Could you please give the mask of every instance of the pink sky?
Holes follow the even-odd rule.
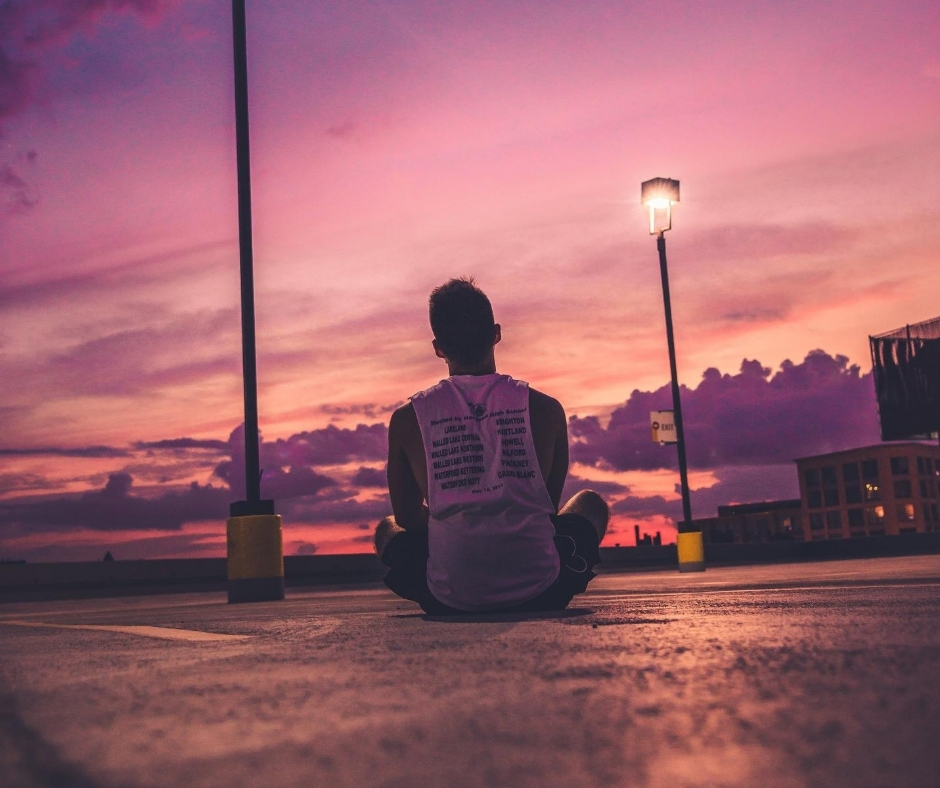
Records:
[[[425,298],[432,287],[455,275],[473,275],[490,296],[504,329],[499,368],[558,397],[579,421],[597,416],[600,431],[634,391],[663,394],[668,372],[656,251],[638,201],[640,181],[657,176],[680,178],[683,192],[668,243],[680,379],[700,396],[701,440],[714,440],[704,371],[716,367],[739,394],[741,435],[762,434],[746,416],[781,408],[794,435],[858,403],[859,416],[815,443],[779,441],[760,457],[701,458],[693,476],[693,512],[708,517],[719,503],[796,495],[793,450],[841,448],[877,440],[867,336],[938,315],[936,267],[940,250],[940,10],[935,3],[493,2],[249,2],[248,21],[261,428],[270,449],[267,466],[292,551],[366,549],[367,526],[383,511],[381,426],[360,446],[355,427],[383,425],[391,408],[444,372],[430,351]],[[242,420],[230,4],[219,0],[5,1],[0,12],[0,507],[0,558],[89,558],[117,545],[116,557],[220,553],[225,506],[214,519],[185,497],[209,485],[220,502],[234,498],[217,468],[231,457],[229,436]],[[609,442],[647,440],[640,419],[630,432],[591,432],[572,475],[607,492],[618,514],[608,542],[632,543],[632,525],[667,530],[677,513],[673,453],[639,463],[613,461]],[[118,508],[85,516],[78,496],[109,491]],[[170,500],[180,509],[164,523],[145,507]],[[808,389],[780,366],[787,360],[818,382]],[[741,373],[743,359],[757,360],[767,373]],[[301,457],[289,453],[300,445],[326,448]],[[183,437],[202,444],[160,444]]]

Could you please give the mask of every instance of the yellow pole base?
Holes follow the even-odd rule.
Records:
[[[280,600],[284,598],[284,578],[281,516],[272,514],[230,517],[227,522],[228,588],[228,603]]]
[[[678,566],[680,572],[698,572],[705,571],[704,551],[702,533],[698,531],[696,532],[678,533],[677,538]]]

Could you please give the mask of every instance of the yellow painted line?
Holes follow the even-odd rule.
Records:
[[[202,642],[243,640],[252,636],[213,633],[173,628],[141,625],[124,626],[116,625],[74,625],[12,620],[0,621],[0,625],[40,628],[47,628],[112,632],[160,639],[193,642]]]

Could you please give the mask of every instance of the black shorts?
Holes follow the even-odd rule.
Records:
[[[428,537],[427,530],[408,530],[395,535],[388,543],[381,557],[382,562],[390,568],[384,580],[387,587],[400,597],[417,602],[426,613],[433,615],[473,615],[485,612],[538,612],[564,609],[575,595],[584,591],[589,581],[595,577],[593,567],[600,562],[597,532],[589,520],[578,514],[564,514],[551,517],[555,530],[554,543],[560,559],[561,569],[558,577],[552,585],[532,600],[519,604],[486,611],[466,611],[452,608],[436,599],[427,586]]]

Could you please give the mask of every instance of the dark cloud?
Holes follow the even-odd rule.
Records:
[[[682,517],[682,506],[680,500],[667,501],[663,496],[638,497],[632,495],[616,501],[609,507],[612,515],[622,515],[628,518],[642,519],[653,516],[662,515],[677,521]],[[693,517],[699,516],[693,510]]]
[[[629,487],[612,481],[595,481],[578,477],[569,473],[566,479],[562,495],[562,504],[576,494],[584,490],[592,490],[606,499],[629,492]]]
[[[325,404],[318,407],[319,411],[326,414],[334,416],[343,416],[354,415],[361,416],[368,419],[375,419],[386,414],[389,414],[403,403],[399,402],[394,404],[381,406],[373,403],[367,403],[345,406],[347,405]]]
[[[785,463],[796,458],[878,442],[879,434],[874,389],[870,374],[860,375],[858,366],[848,364],[848,358],[813,350],[799,365],[786,360],[774,375],[757,361],[744,360],[737,375],[722,374],[718,369],[707,369],[697,389],[682,388],[682,403],[689,463],[692,468],[715,468],[737,465],[761,465]],[[615,410],[606,429],[596,417],[571,417],[572,459],[589,465],[605,463],[619,470],[649,470],[675,466],[676,448],[653,443],[650,438],[649,411],[671,409],[671,390],[667,385],[654,392],[635,391],[623,406]]]
[[[799,498],[799,491],[795,463],[776,465],[720,468],[713,472],[718,481],[711,486],[690,490],[690,497],[693,520],[716,516],[718,506],[736,503],[751,503]],[[638,520],[655,516],[664,516],[675,523],[682,519],[682,507],[677,479],[675,489],[676,497],[670,500],[658,495],[645,497],[630,495],[617,499],[611,506],[611,514]]]
[[[384,424],[360,425],[353,429],[341,429],[331,425],[325,428],[296,434],[284,439],[261,443],[260,455],[262,474],[262,487],[265,495],[281,498],[315,494],[324,488],[336,484],[334,480],[310,471],[312,466],[339,465],[354,461],[384,460],[387,449],[387,429]],[[245,496],[244,467],[245,463],[244,424],[231,433],[228,443],[228,453],[231,459],[220,462],[213,474],[224,481],[239,496]]]
[[[309,555],[314,555],[318,549],[316,544],[308,541],[302,541],[289,542],[288,549],[292,551],[292,554],[300,556]]]
[[[0,448],[0,456],[56,456],[80,458],[119,458],[131,456],[129,451],[123,449],[105,446],[92,446],[75,448],[53,447],[18,448]]]
[[[263,497],[281,500],[315,495],[325,488],[336,486],[336,481],[309,468],[300,466],[284,470],[277,468],[264,470],[261,483],[261,492]]]
[[[375,423],[370,425],[360,424],[353,429],[341,428],[331,425],[324,428],[295,434],[286,439],[279,439],[271,443],[262,443],[262,459],[265,466],[284,467],[302,465],[334,465],[357,461],[385,461],[387,452],[387,426],[383,423]]]
[[[372,487],[385,488],[387,485],[386,469],[376,469],[368,467],[360,467],[351,479],[351,484],[356,487]]]
[[[188,451],[193,450],[227,451],[229,443],[219,440],[203,440],[183,437],[185,438],[170,439],[148,442],[137,442],[133,444],[136,449],[155,450]]]
[[[19,169],[12,164],[0,162],[0,211],[9,214],[20,213],[34,206],[37,201],[35,190],[20,173]]]
[[[79,496],[57,496],[29,502],[0,504],[0,522],[27,528],[32,531],[53,531],[85,528],[101,531],[136,530],[179,530],[184,523],[208,520],[225,520],[232,493],[224,488],[194,483],[184,490],[169,492],[157,498],[146,498],[132,494],[133,479],[128,473],[115,473],[110,475],[103,489],[85,493]]]
[[[714,472],[718,480],[713,486],[690,491],[693,517],[698,518],[715,516],[718,506],[734,503],[750,503],[775,500],[794,499],[799,497],[799,487],[795,462],[777,465],[744,466],[721,468]]]
[[[347,493],[345,497],[333,500],[321,499],[311,500],[297,499],[290,501],[285,501],[283,506],[279,505],[282,512],[291,521],[325,525],[337,523],[377,522],[384,517],[391,514],[391,507],[387,494],[362,501],[358,501]]]

